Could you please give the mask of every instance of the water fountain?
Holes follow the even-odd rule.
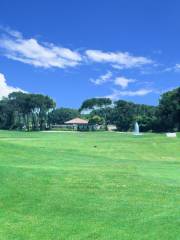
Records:
[[[135,122],[134,126],[134,130],[133,134],[136,135],[142,135],[139,131],[139,126],[138,122]]]

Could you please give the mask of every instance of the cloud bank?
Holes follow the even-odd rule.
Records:
[[[0,75],[0,99],[4,98],[2,97],[7,97],[10,93],[15,92],[20,92],[18,91],[24,92],[22,89],[10,86],[7,84],[5,77],[1,72]]]
[[[16,31],[9,28],[4,28],[0,27],[1,32],[0,37],[0,53],[7,58],[37,67],[46,68],[46,69],[55,68],[65,69],[66,68],[75,67],[79,65],[104,64],[104,66],[108,65],[108,67],[113,71],[108,71],[104,74],[95,79],[89,79],[95,85],[102,85],[108,82],[110,82],[117,87],[108,97],[114,100],[116,100],[121,97],[125,97],[144,96],[148,94],[153,92],[153,90],[144,88],[133,91],[127,89],[130,83],[134,83],[138,81],[137,80],[122,76],[122,75],[118,73],[122,70],[138,68],[142,69],[147,65],[154,66],[155,62],[151,59],[143,56],[136,56],[128,52],[116,51],[117,52],[90,49],[78,51],[53,44],[54,43],[46,43],[38,41],[36,38],[25,38],[22,33]],[[8,96],[8,94],[14,91],[22,91],[21,89],[7,85],[4,75],[0,73],[0,99],[4,96]],[[179,72],[180,68],[180,64],[176,64],[176,65],[173,69]]]
[[[18,61],[38,67],[49,68],[55,67],[60,68],[73,67],[77,65],[82,61],[82,57],[78,52],[70,50],[70,49],[57,46],[51,43],[39,43],[35,38],[25,39],[19,32],[6,29],[6,34],[0,37],[0,48],[3,55],[10,59]]]
[[[52,43],[40,43],[37,39],[33,38],[24,38],[22,33],[16,31],[9,28],[4,28],[0,27],[1,32],[0,39],[0,49],[3,55],[10,59],[18,61],[35,66],[36,67],[51,68],[55,67],[60,68],[74,67],[80,64],[87,64],[87,62],[94,63],[104,63],[108,64],[117,69],[134,68],[140,67],[149,64],[153,64],[153,61],[151,59],[141,56],[135,56],[127,52],[105,52],[101,50],[96,50],[88,49],[85,51],[81,51],[81,53],[75,50],[58,46]]]
[[[125,91],[117,90],[113,90],[113,93],[105,97],[112,99],[113,100],[117,100],[121,97],[131,97],[140,96],[144,96],[148,94],[153,92],[153,90],[149,89],[138,89],[140,90],[130,91]]]
[[[134,56],[127,52],[104,52],[100,50],[86,50],[86,52],[85,52],[88,58],[92,61],[102,63],[108,63],[112,64],[112,67],[120,69],[127,68],[131,68],[140,67],[144,65],[150,64],[154,64],[152,60],[145,57],[139,56]]]

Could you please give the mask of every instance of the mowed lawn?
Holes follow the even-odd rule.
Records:
[[[127,134],[106,132],[78,133],[67,133],[28,133],[0,131],[0,240],[84,240],[88,239],[113,240],[147,240],[173,240],[180,239],[180,135],[175,139],[168,138],[163,134],[146,134],[142,136],[134,136]]]

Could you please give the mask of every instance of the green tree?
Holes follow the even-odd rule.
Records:
[[[60,108],[53,110],[51,114],[50,115],[51,123],[54,124],[65,124],[63,123],[69,120],[75,118],[80,116],[78,115],[80,115],[78,110],[69,108]]]
[[[121,131],[126,131],[133,127],[132,126],[132,125],[135,120],[135,114],[134,107],[134,103],[125,101],[123,100],[118,100],[120,101],[116,101],[115,104],[114,114],[115,122],[116,125],[118,130]]]
[[[107,98],[90,98],[92,99],[88,99],[83,102],[79,110],[80,112],[84,110],[90,110],[97,109],[106,108],[106,107],[111,105],[112,103],[111,99]]]
[[[7,101],[12,107],[12,111],[16,116],[17,114],[18,122],[18,127],[16,128],[22,129],[26,129],[29,131],[30,129],[34,130],[38,130],[38,129],[42,130],[48,127],[49,121],[48,122],[49,114],[55,107],[55,103],[50,97],[39,94],[30,94],[19,92],[15,92],[10,94],[9,95]]]
[[[98,115],[99,116],[104,119],[106,116],[106,124],[115,124],[116,121],[115,120],[114,107],[105,107],[107,108],[96,109],[91,111],[90,116],[91,117]]]
[[[134,120],[138,122],[140,127],[140,130],[144,132],[148,131],[152,131],[154,129],[154,125],[155,125],[157,119],[156,116],[157,107],[153,106],[151,106],[143,104],[134,104]]]
[[[96,125],[96,124],[100,125],[104,124],[104,119],[101,117],[97,115],[92,116],[89,120],[89,124]]]
[[[11,103],[8,101],[9,100],[4,98],[4,99],[0,101],[0,128],[3,129],[11,129],[15,128],[15,111]]]
[[[105,121],[105,125],[107,125],[107,118],[106,111],[107,113],[106,109],[110,106],[112,105],[112,100],[108,98],[90,98],[92,99],[88,99],[83,102],[79,110],[81,112],[85,110],[85,111],[102,110],[102,109],[105,111],[101,111],[105,114],[101,117],[103,117]]]
[[[169,91],[165,93],[161,96],[157,113],[158,121],[158,126],[157,128],[162,131],[180,131],[180,87],[170,91]]]

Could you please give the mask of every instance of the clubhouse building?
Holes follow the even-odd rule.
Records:
[[[74,130],[78,130],[83,131],[90,130],[89,127],[90,127],[87,120],[86,120],[79,118],[76,118],[72,119],[68,121],[67,121],[63,124],[67,125],[72,126]]]

